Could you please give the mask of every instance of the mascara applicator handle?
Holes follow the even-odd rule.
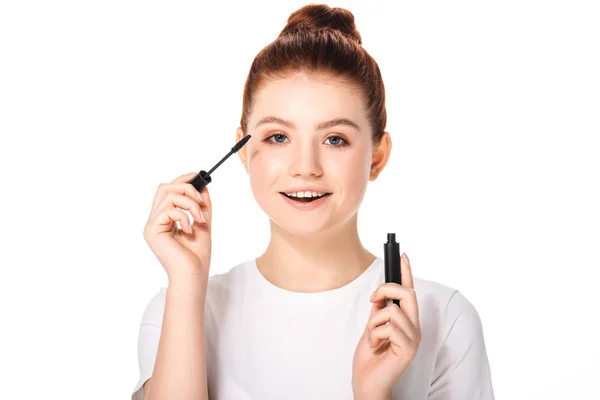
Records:
[[[212,180],[211,176],[206,172],[206,171],[202,170],[197,174],[195,175],[193,179],[188,182],[193,185],[200,193]]]

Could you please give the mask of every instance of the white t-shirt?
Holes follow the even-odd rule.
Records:
[[[210,400],[267,400],[271,399],[300,400],[316,400],[353,399],[351,382],[354,351],[364,331],[372,306],[369,297],[385,280],[383,259],[378,257],[359,277],[343,287],[319,293],[298,293],[279,288],[266,279],[257,268],[255,259],[240,264],[225,273],[211,276],[208,283],[205,310],[205,338],[207,346],[207,375]],[[393,400],[494,400],[492,382],[481,321],[475,308],[459,291],[415,276],[414,284],[418,302],[422,339],[415,358],[395,385],[392,394]],[[148,303],[141,322],[138,346],[140,378],[134,389],[133,399],[142,392],[141,386],[152,374],[158,346],[167,290],[163,288]]]

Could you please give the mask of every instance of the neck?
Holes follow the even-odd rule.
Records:
[[[372,264],[376,257],[362,246],[357,229],[357,213],[344,226],[326,233],[307,236],[298,236],[284,230],[278,225],[271,221],[271,239],[265,252],[256,261],[258,268],[263,276],[273,284],[284,289],[297,292],[319,292],[342,287],[358,277]]]

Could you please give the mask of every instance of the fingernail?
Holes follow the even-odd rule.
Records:
[[[200,212],[200,216],[203,222],[206,223],[206,221],[207,223],[206,218],[203,212],[201,210]]]
[[[197,192],[197,195],[200,200],[203,201],[203,198],[201,194],[199,193],[201,192]]]
[[[370,298],[371,302],[372,301],[375,295],[375,292],[373,292]]]

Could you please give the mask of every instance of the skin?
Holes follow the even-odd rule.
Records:
[[[353,280],[366,270],[376,257],[361,244],[357,228],[357,215],[369,181],[374,181],[385,167],[391,152],[391,137],[386,131],[379,145],[374,146],[363,97],[357,88],[330,75],[296,73],[285,78],[267,81],[256,93],[252,111],[248,119],[248,132],[253,138],[237,153],[249,176],[252,192],[260,207],[270,218],[271,238],[266,250],[257,260],[257,266],[265,278],[281,288],[298,292],[319,292],[341,287]],[[302,185],[319,185],[333,193],[326,202],[315,210],[301,211],[289,206],[279,192]],[[345,117],[356,123],[359,129],[341,125],[319,130],[314,127],[317,123]],[[293,122],[295,128],[273,122],[256,127],[258,121],[267,116],[273,116]],[[242,128],[237,128],[236,142],[245,136]]]

